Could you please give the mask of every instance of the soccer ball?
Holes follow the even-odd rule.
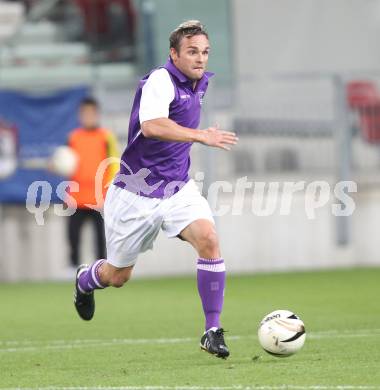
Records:
[[[51,170],[58,175],[68,177],[74,174],[78,164],[78,156],[73,149],[67,146],[58,146],[55,150],[50,160],[49,165]]]
[[[297,315],[290,311],[286,310],[276,310],[265,316],[259,325],[258,334],[259,341],[263,349],[270,354],[279,357],[286,357],[294,354],[300,350],[304,344],[306,337],[305,327],[303,322]]]

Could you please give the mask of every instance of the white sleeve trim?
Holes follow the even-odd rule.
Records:
[[[139,115],[140,123],[141,124],[145,121],[160,118],[168,118],[169,114],[169,105],[174,100],[175,96],[174,86],[168,72],[165,68],[161,68],[151,73],[142,89],[142,93],[140,103]]]

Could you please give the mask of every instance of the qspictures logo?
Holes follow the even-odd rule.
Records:
[[[297,206],[297,213],[302,210],[307,219],[312,220],[317,218],[318,212],[327,208],[331,214],[335,216],[348,217],[354,213],[356,206],[354,199],[351,195],[357,192],[357,184],[353,181],[340,181],[333,185],[323,180],[308,182],[304,181],[264,182],[251,181],[247,176],[237,178],[234,182],[226,181],[216,181],[211,183],[208,188],[204,188],[205,172],[195,172],[194,180],[200,190],[206,197],[214,216],[220,216],[231,215],[236,216],[250,214],[257,217],[264,217],[273,215],[290,216]],[[148,183],[150,172],[146,167],[134,172],[122,161],[121,163],[128,174],[118,175],[117,180],[123,183],[124,189],[137,195],[148,197],[162,185],[165,199],[182,189],[186,182],[176,181],[166,183],[162,180],[158,181],[153,184]],[[34,215],[38,225],[44,225],[44,213],[50,208],[53,190],[49,182],[45,181],[35,181],[28,188],[26,203],[26,208]],[[103,202],[103,178],[108,166],[116,162],[120,163],[119,159],[107,158],[100,164],[95,177],[95,190],[96,205],[88,204],[87,207],[99,210]],[[61,181],[56,190],[56,194],[64,203],[68,197],[67,189],[70,185],[71,190],[80,191],[79,183],[72,181]],[[68,208],[61,204],[54,204],[54,214],[61,216],[69,216],[75,213],[75,199],[71,198],[69,203],[74,205],[73,207]],[[142,216],[147,210],[140,210]]]

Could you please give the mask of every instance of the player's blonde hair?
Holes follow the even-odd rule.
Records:
[[[183,37],[191,37],[197,35],[205,35],[208,39],[208,34],[201,22],[197,20],[189,20],[180,24],[176,29],[172,31],[169,38],[170,48],[174,48],[178,53],[180,48],[180,44]]]

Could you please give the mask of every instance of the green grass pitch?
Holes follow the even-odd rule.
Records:
[[[109,289],[96,292],[97,310],[93,321],[86,323],[78,318],[72,303],[73,289],[70,283],[28,284],[0,284],[0,389],[33,388],[42,387],[100,388],[133,387],[144,390],[149,386],[171,389],[179,387],[203,390],[207,388],[226,389],[262,388],[357,389],[380,388],[380,268],[334,271],[228,276],[224,310],[222,320],[231,354],[228,360],[220,360],[200,350],[199,341],[203,329],[203,316],[194,278],[132,280],[121,289]],[[299,354],[287,358],[272,357],[261,350],[256,336],[258,323],[264,315],[276,309],[288,309],[297,313],[305,322],[307,333],[306,344]]]

